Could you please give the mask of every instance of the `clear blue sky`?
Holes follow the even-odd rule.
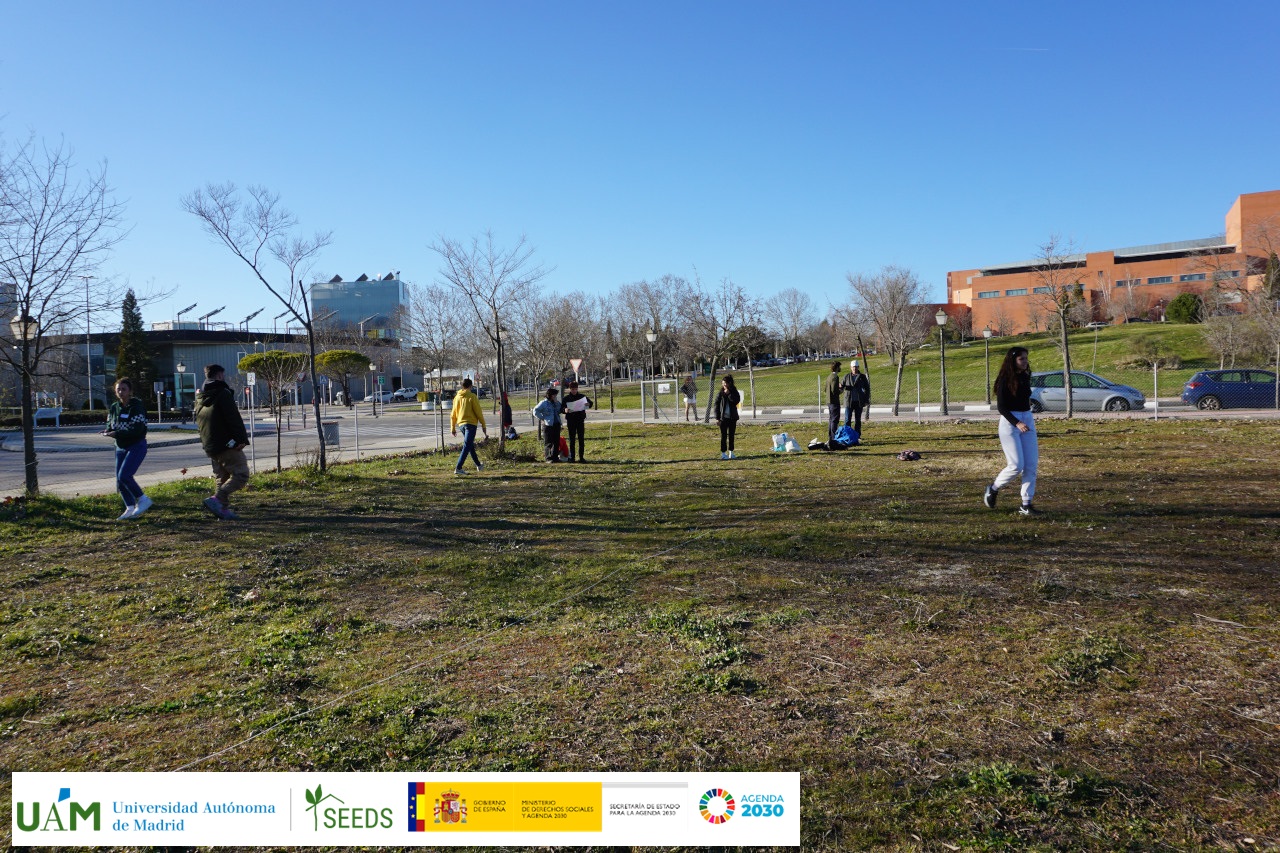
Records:
[[[278,311],[265,291],[179,207],[180,196],[210,181],[263,184],[279,192],[307,229],[334,232],[316,271],[348,278],[397,270],[410,282],[429,282],[438,264],[428,245],[440,235],[466,239],[491,227],[501,243],[525,234],[552,272],[548,290],[600,292],[665,273],[733,279],[761,297],[794,285],[822,306],[845,299],[845,274],[895,263],[914,268],[940,299],[947,270],[1026,259],[1054,232],[1086,251],[1220,234],[1228,206],[1239,193],[1279,189],[1276,33],[1280,3],[984,3],[635,3],[57,2],[4,4],[5,49],[0,55],[0,129],[9,143],[34,134],[70,144],[83,164],[105,159],[132,230],[107,267],[137,288],[178,288],[172,299],[146,310],[146,320],[161,320],[192,301],[232,322],[265,305],[256,325]]]

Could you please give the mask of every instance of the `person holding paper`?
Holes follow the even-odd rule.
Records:
[[[590,398],[579,392],[578,381],[569,381],[568,390],[562,401],[568,430],[569,462],[575,461],[575,439],[576,441],[576,458],[578,462],[584,462],[584,443],[586,410],[594,407]]]

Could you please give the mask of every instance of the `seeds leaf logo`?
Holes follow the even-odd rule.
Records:
[[[344,803],[344,801],[332,794],[323,794],[322,787],[319,783],[314,791],[304,789],[306,800],[310,804],[305,811],[313,812],[314,826],[315,831],[318,831],[318,827],[319,811],[318,806],[324,801],[328,799],[333,799],[340,803]]]

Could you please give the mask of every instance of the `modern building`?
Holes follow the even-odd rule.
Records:
[[[1197,293],[1221,305],[1240,302],[1242,292],[1262,287],[1267,258],[1280,242],[1280,190],[1238,196],[1226,215],[1223,236],[1066,255],[1058,259],[1059,281],[1071,283],[1087,320],[1117,321],[1163,319],[1163,310],[1173,298],[1184,292]],[[1047,329],[1051,310],[1048,298],[1053,287],[1046,283],[1043,258],[951,272],[947,273],[947,302],[970,307],[974,331],[989,326],[1000,335]]]
[[[406,304],[405,289],[398,272],[392,272],[381,278],[370,278],[362,273],[355,281],[347,282],[336,275],[327,282],[317,282],[311,286],[312,311],[314,317],[321,318],[327,327],[350,327],[362,337],[377,339],[399,339],[400,314]]]

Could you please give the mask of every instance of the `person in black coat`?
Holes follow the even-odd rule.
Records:
[[[841,387],[843,394],[844,426],[851,426],[861,434],[861,424],[863,408],[869,405],[870,390],[868,377],[861,372],[858,361],[854,360],[851,364],[851,370],[841,383]]]
[[[722,379],[722,384],[714,403],[714,414],[721,431],[721,459],[735,459],[734,447],[736,428],[739,417],[738,407],[742,399],[736,387],[732,375],[725,375]]]

